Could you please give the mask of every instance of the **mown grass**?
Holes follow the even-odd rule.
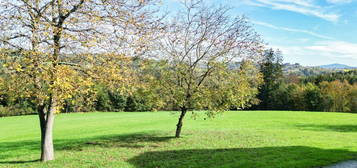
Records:
[[[296,112],[278,111],[243,111],[241,112],[228,112],[212,120],[199,117],[195,120],[188,116],[184,123],[182,138],[178,139],[173,138],[177,115],[169,112],[121,113],[83,113],[61,114],[56,117],[54,134],[55,140],[56,160],[45,163],[37,162],[40,154],[38,116],[25,116],[0,118],[0,167],[88,167],[152,168],[204,168],[213,167],[220,168],[253,167],[266,168],[319,167],[350,159],[357,159],[357,115],[345,113]]]

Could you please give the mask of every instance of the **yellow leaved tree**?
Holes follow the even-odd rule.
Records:
[[[0,4],[0,56],[2,67],[8,81],[7,89],[15,95],[31,99],[36,105],[41,127],[41,161],[54,160],[53,139],[52,135],[55,116],[63,106],[65,100],[70,98],[77,94],[91,95],[94,82],[100,83],[124,92],[130,92],[135,81],[134,70],[131,69],[131,62],[135,57],[143,55],[148,48],[150,39],[155,37],[154,30],[159,24],[152,15],[154,11],[147,9],[153,2],[144,0],[24,0],[2,0]]]

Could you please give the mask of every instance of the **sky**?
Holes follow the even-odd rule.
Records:
[[[268,48],[272,48],[281,50],[284,58],[284,62],[289,63],[299,63],[306,66],[313,66],[337,63],[344,64],[357,67],[357,0],[203,0],[207,3],[217,5],[222,4],[232,7],[231,15],[246,15],[256,31],[261,35]],[[169,11],[174,11],[177,7],[178,0],[166,0],[165,5]]]

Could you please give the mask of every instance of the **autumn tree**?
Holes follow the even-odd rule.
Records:
[[[140,55],[147,49],[145,42],[149,38],[153,37],[152,31],[147,31],[157,24],[151,20],[151,12],[146,7],[150,2],[142,0],[135,1],[127,0],[25,0],[6,0],[0,2],[0,34],[1,62],[5,68],[4,72],[8,74],[9,82],[13,84],[8,90],[15,92],[19,96],[31,98],[37,106],[41,132],[41,161],[54,160],[53,136],[52,135],[55,116],[63,106],[65,100],[76,94],[91,94],[90,89],[95,81],[120,90],[129,90],[130,83],[136,80],[128,79],[133,77],[130,67],[132,57]]]
[[[234,61],[239,61],[243,59],[252,59],[259,55],[262,48],[261,41],[258,35],[253,30],[245,17],[237,17],[233,18],[228,15],[229,8],[223,7],[208,7],[202,1],[192,0],[182,2],[183,10],[180,10],[176,16],[168,19],[168,25],[165,34],[159,39],[157,51],[157,59],[160,60],[157,64],[158,70],[153,77],[160,89],[158,89],[159,94],[167,103],[171,103],[180,110],[180,114],[177,125],[176,132],[176,137],[180,137],[182,127],[184,118],[187,112],[196,109],[206,109],[208,116],[214,116],[215,112],[227,110],[232,106],[236,106],[240,108],[244,107],[249,104],[253,96],[256,92],[252,88],[256,86],[252,80],[258,80],[259,76],[257,71],[250,71],[252,76],[247,76],[244,69],[230,69],[230,63]],[[254,70],[254,65],[249,67]]]
[[[351,104],[354,102],[350,102],[352,97],[353,97],[351,94],[354,86],[349,84],[346,80],[342,82],[338,80],[330,82],[324,81],[320,83],[321,91],[322,96],[323,94],[323,103],[324,109],[325,111],[336,112],[351,112]]]

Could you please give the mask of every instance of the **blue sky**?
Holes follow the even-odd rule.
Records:
[[[284,58],[284,62],[297,63],[304,65],[312,66],[336,63],[346,64],[352,66],[357,66],[357,0],[204,0],[211,4],[222,4],[233,7],[231,15],[244,15],[248,17],[257,32],[261,34],[268,47],[279,49],[283,52]],[[171,12],[174,9],[178,0],[165,0],[166,4]]]

